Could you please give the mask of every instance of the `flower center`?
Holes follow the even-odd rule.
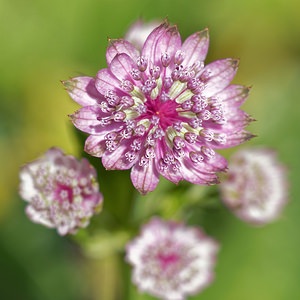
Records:
[[[159,98],[155,100],[149,99],[145,102],[145,104],[147,108],[146,117],[157,122],[156,126],[157,125],[159,124],[163,130],[165,130],[175,122],[178,118],[178,112],[176,111],[177,103],[174,101],[170,101],[162,102]]]
[[[163,271],[164,270],[165,270],[171,266],[172,266],[178,262],[179,260],[179,258],[177,254],[173,253],[163,254],[165,253],[160,253],[157,258],[158,258],[160,265]]]
[[[73,192],[71,187],[57,183],[57,186],[54,192],[56,196],[56,200],[57,198],[61,204],[63,202],[65,201],[69,201],[67,202],[72,203],[73,196]]]

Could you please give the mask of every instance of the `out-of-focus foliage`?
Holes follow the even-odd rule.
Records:
[[[107,37],[116,38],[123,36],[129,25],[141,16],[146,20],[163,19],[168,15],[170,23],[177,23],[183,39],[192,33],[209,26],[211,40],[208,61],[229,57],[237,57],[241,60],[235,83],[253,86],[249,99],[243,108],[258,120],[248,128],[259,136],[247,145],[267,145],[276,149],[282,162],[288,165],[290,173],[290,202],[279,221],[262,228],[253,228],[240,222],[225,209],[215,204],[215,199],[199,211],[196,204],[194,211],[186,211],[184,215],[190,224],[203,226],[207,233],[219,239],[222,245],[216,270],[216,282],[195,299],[252,300],[252,298],[265,300],[298,299],[300,295],[298,280],[300,273],[300,240],[298,236],[300,205],[298,198],[300,191],[299,129],[300,95],[300,3],[295,0],[240,1],[236,0],[187,1],[177,0],[127,0],[84,1],[0,0],[1,38],[0,73],[0,225],[1,299],[111,299],[122,284],[118,269],[122,262],[113,257],[83,259],[77,252],[77,248],[70,242],[57,236],[55,232],[30,223],[23,214],[24,205],[17,195],[19,166],[34,159],[51,146],[58,146],[73,154],[81,155],[81,147],[67,116],[78,108],[69,98],[60,81],[79,74],[95,75],[100,68],[106,67],[105,56]],[[133,217],[140,222],[143,215],[156,213],[152,201],[159,203],[160,213],[167,217],[176,216],[177,208],[185,201],[197,202],[197,192],[200,200],[205,193],[201,186],[186,190],[186,185],[172,188],[166,200],[162,195],[169,187],[162,180],[157,191],[144,197],[139,196]],[[120,206],[119,218],[126,207],[130,191],[123,187],[118,190],[118,173],[111,171],[110,180],[99,178],[103,187],[102,191],[108,202],[104,204],[108,209],[116,204]],[[149,296],[139,294],[132,285],[127,292],[131,299],[154,299]],[[101,218],[111,218],[100,214],[93,222],[102,224]],[[222,152],[228,158],[233,150]],[[128,193],[124,199],[120,198],[122,191]],[[94,159],[93,163],[100,164],[100,160]],[[129,276],[128,268],[123,271]],[[21,290],[18,294],[17,285]]]

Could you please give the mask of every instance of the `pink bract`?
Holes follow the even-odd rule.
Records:
[[[220,186],[222,194],[222,199],[226,206],[238,217],[244,221],[254,224],[261,225],[271,222],[279,216],[288,199],[287,194],[287,186],[286,171],[284,166],[278,162],[275,152],[267,148],[250,148],[243,149],[235,153],[231,159],[229,165],[229,169]]]
[[[176,184],[183,179],[195,184],[208,185],[219,183],[216,173],[226,170],[227,161],[213,150],[239,145],[253,136],[243,128],[253,119],[239,108],[248,96],[249,89],[243,86],[230,84],[237,70],[239,60],[230,58],[218,60],[204,66],[209,43],[208,29],[195,33],[187,38],[183,44],[177,28],[165,22],[152,31],[140,52],[129,42],[122,39],[110,40],[106,54],[108,68],[100,70],[95,78],[87,77],[79,77],[63,82],[71,97],[83,107],[70,116],[73,123],[78,129],[89,134],[85,144],[85,151],[94,156],[102,158],[102,163],[107,170],[116,169],[122,170],[131,168],[131,180],[136,189],[143,194],[153,191],[158,184],[160,175]]]
[[[141,51],[146,40],[149,35],[155,28],[159,26],[161,22],[156,21],[146,22],[145,22],[141,19],[139,19],[139,20],[133,23],[129,28],[126,33],[124,37],[124,39],[130,42],[134,47],[140,51]]]
[[[103,197],[99,191],[99,187],[96,178],[96,172],[93,166],[89,164],[88,160],[84,158],[79,162],[75,157],[64,155],[60,149],[56,148],[51,148],[45,154],[45,156],[25,165],[20,172],[20,196],[30,204],[26,208],[26,213],[33,222],[38,223],[51,228],[57,228],[59,235],[65,235],[69,233],[75,234],[79,228],[86,227],[89,223],[89,219],[96,213],[100,212],[102,207]]]
[[[126,259],[133,267],[132,280],[141,292],[147,292],[161,299],[170,300],[183,300],[189,295],[194,295],[200,292],[212,282],[214,278],[213,268],[215,264],[216,257],[219,247],[217,242],[213,239],[205,235],[201,229],[196,227],[188,227],[181,223],[177,223],[170,221],[164,221],[156,217],[152,219],[149,223],[142,227],[141,234],[129,243],[126,248]]]

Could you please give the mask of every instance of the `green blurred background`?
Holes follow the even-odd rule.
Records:
[[[170,23],[177,23],[183,39],[194,32],[209,26],[211,41],[207,62],[224,57],[237,57],[241,59],[239,71],[233,82],[253,87],[250,97],[243,108],[258,120],[248,128],[258,136],[247,145],[268,145],[278,150],[280,160],[288,166],[290,183],[290,202],[284,211],[280,220],[261,228],[253,228],[239,221],[224,208],[210,209],[199,222],[209,234],[215,236],[222,244],[216,271],[216,281],[201,294],[190,299],[217,300],[267,300],[300,299],[300,239],[299,235],[300,217],[299,186],[300,154],[299,124],[300,114],[300,2],[296,0],[212,0],[208,1],[156,0],[111,0],[87,1],[0,0],[0,106],[0,158],[1,162],[0,183],[0,299],[45,300],[109,300],[117,297],[123,299],[122,292],[117,292],[123,284],[118,267],[120,262],[114,257],[108,255],[103,258],[85,257],[80,250],[70,239],[59,237],[55,231],[31,223],[24,215],[24,204],[18,196],[18,170],[21,165],[34,159],[51,146],[59,146],[69,153],[77,155],[82,151],[67,115],[79,108],[70,99],[59,81],[82,74],[94,76],[99,69],[106,66],[105,57],[107,37],[116,38],[122,37],[130,24],[142,16],[146,21],[163,19],[168,15]],[[146,295],[139,295],[132,285],[129,291],[131,299],[153,299]],[[233,150],[223,152],[228,159]]]

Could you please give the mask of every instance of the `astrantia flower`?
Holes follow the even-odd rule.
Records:
[[[218,244],[214,239],[207,237],[200,228],[192,227],[187,227],[183,224],[169,221],[164,221],[158,218],[153,218],[150,222],[143,227],[141,234],[128,244],[126,248],[126,259],[133,267],[133,281],[137,286],[141,292],[146,292],[160,298],[168,300],[184,300],[186,296],[198,293],[204,288],[211,283],[214,277],[213,270],[218,249]]]
[[[241,220],[255,224],[265,224],[275,219],[280,213],[287,200],[287,185],[285,168],[279,163],[274,152],[268,149],[262,148],[254,149],[250,149],[241,150],[235,153],[230,162],[229,166],[229,170],[221,184],[222,200]]]
[[[131,179],[133,184],[141,193],[145,194],[155,189],[159,181],[160,174],[175,184],[184,179],[195,184],[208,185],[218,183],[216,172],[222,172],[227,166],[227,161],[213,150],[217,149],[231,147],[248,140],[252,135],[243,129],[251,119],[247,114],[238,108],[248,96],[249,88],[237,85],[229,85],[238,68],[238,60],[229,58],[216,61],[204,66],[204,61],[207,53],[209,41],[207,29],[196,33],[187,38],[183,45],[176,26],[170,26],[166,21],[150,33],[140,54],[129,42],[121,39],[110,40],[106,55],[109,68],[100,70],[95,78],[87,77],[79,77],[63,82],[72,98],[84,107],[71,115],[72,122],[79,129],[91,135],[86,140],[85,151],[94,156],[101,157],[105,169],[131,169]]]
[[[68,233],[75,234],[80,227],[85,227],[89,224],[89,220],[93,214],[100,212],[102,206],[103,196],[99,191],[99,187],[96,178],[96,171],[88,162],[84,157],[80,162],[74,156],[66,156],[59,148],[51,148],[45,154],[45,156],[25,165],[20,172],[20,196],[30,204],[26,208],[26,213],[33,222],[42,224],[51,228],[57,228],[59,234],[64,235]]]

